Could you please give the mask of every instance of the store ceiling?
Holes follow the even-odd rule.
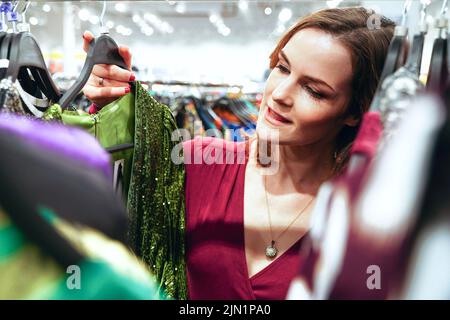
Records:
[[[205,0],[201,1],[107,1],[107,11],[104,19],[111,27],[111,35],[117,38],[120,42],[149,41],[157,43],[163,43],[167,41],[176,41],[193,43],[208,40],[213,40],[244,43],[256,39],[278,38],[286,26],[292,24],[296,19],[321,8],[327,7],[327,1],[216,1]],[[26,14],[28,18],[33,17],[32,21],[38,24],[31,27],[38,38],[51,32],[53,40],[46,38],[46,42],[62,38],[64,13],[64,6],[70,3],[74,20],[74,26],[79,33],[87,29],[98,32],[98,17],[101,13],[103,1],[34,1]],[[397,18],[403,1],[393,1],[341,1],[340,6],[360,5],[365,3],[382,4],[382,7],[393,6],[397,10],[390,10]],[[293,16],[284,23],[280,22],[279,15],[283,9],[290,9]],[[167,23],[173,31],[172,33],[165,32],[160,23]],[[223,23],[221,28],[217,23],[217,16]]]

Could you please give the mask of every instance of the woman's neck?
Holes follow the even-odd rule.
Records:
[[[334,165],[334,147],[331,143],[326,145],[323,144],[319,145],[298,146],[278,145],[272,145],[271,148],[274,161],[273,165],[267,178],[268,183],[270,183],[272,191],[278,190],[279,192],[294,191],[302,193],[316,194],[321,184],[332,176]]]

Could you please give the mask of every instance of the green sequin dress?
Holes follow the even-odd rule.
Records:
[[[125,194],[129,218],[129,239],[131,248],[149,267],[167,296],[176,299],[187,299],[187,287],[184,238],[185,234],[184,165],[171,162],[171,152],[182,140],[177,134],[172,141],[172,134],[177,128],[172,113],[168,107],[159,103],[137,82],[131,93],[102,108],[97,114],[91,115],[78,111],[63,111],[57,104],[49,109],[44,117],[45,120],[56,120],[68,124],[83,127],[98,138],[103,147],[107,148],[126,142],[133,142],[134,146],[131,152],[119,155],[113,154],[113,158],[125,158]]]

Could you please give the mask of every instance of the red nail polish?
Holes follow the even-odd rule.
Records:
[[[131,89],[132,88],[128,87],[126,89],[125,87],[125,92],[126,94],[130,93]]]
[[[133,73],[130,77],[129,81],[132,82],[136,80],[134,79],[136,79],[134,74]]]

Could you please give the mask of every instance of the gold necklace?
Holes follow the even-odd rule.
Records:
[[[268,258],[272,259],[276,257],[278,250],[275,246],[276,242],[292,225],[309,206],[315,198],[312,198],[292,221],[282,233],[275,239],[274,239],[272,231],[272,226],[270,209],[268,201],[268,198],[266,184],[266,177],[264,174],[264,186],[266,202],[269,220],[269,225],[270,231],[271,241],[270,245],[267,246],[265,250],[265,254]]]

